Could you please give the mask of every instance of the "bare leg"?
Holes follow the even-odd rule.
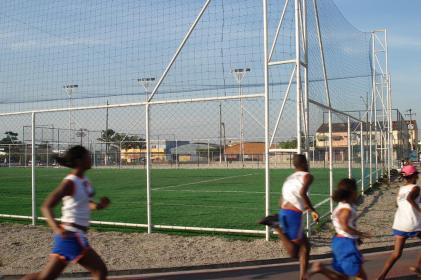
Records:
[[[386,261],[382,271],[378,277],[377,280],[384,280],[386,276],[393,266],[397,260],[401,257],[403,249],[405,244],[406,238],[398,236],[395,237],[395,242],[394,251]]]
[[[291,241],[285,234],[280,227],[276,226],[278,227],[274,227],[274,229],[277,233],[279,238],[286,249],[291,258],[298,258],[298,248],[297,244]]]
[[[410,269],[412,271],[418,274],[419,275],[421,275],[421,252],[418,257],[417,262],[415,266],[411,266]]]
[[[99,255],[93,249],[89,249],[86,253],[78,262],[81,265],[86,269],[91,272],[93,279],[98,280],[105,280],[107,276],[108,272],[107,268],[105,264]]]
[[[59,257],[52,255],[54,256],[51,256],[47,264],[44,269],[40,272],[30,274],[26,275],[21,279],[24,280],[36,280],[40,279],[45,280],[50,280],[58,278],[61,273],[65,268],[67,265],[67,263],[59,258]]]
[[[300,271],[300,279],[302,280],[307,279],[307,275],[309,260],[310,248],[310,244],[306,236],[304,236],[299,245],[299,251]]]
[[[355,278],[355,280],[367,280],[367,275],[363,267],[361,265],[360,271]]]
[[[319,273],[325,276],[330,280],[345,280],[349,278],[347,276],[333,270],[331,270],[327,268],[319,262],[315,262],[312,267],[312,270],[311,275],[314,275]]]

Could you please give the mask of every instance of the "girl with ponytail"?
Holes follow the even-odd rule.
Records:
[[[67,150],[64,155],[56,158],[57,163],[61,165],[72,169],[57,188],[46,198],[41,209],[43,214],[54,233],[54,244],[50,259],[43,271],[25,276],[24,279],[56,279],[71,261],[79,264],[91,272],[94,279],[106,279],[107,273],[107,269],[105,264],[98,254],[90,246],[87,237],[87,233],[90,222],[90,211],[107,208],[111,201],[106,197],[102,197],[98,203],[93,202],[94,190],[85,174],[91,167],[91,160],[89,151],[82,146],[75,146]],[[62,211],[61,224],[54,218],[54,208],[62,201]]]

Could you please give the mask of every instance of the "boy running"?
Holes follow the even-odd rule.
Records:
[[[312,205],[308,195],[310,187],[313,181],[313,177],[309,172],[309,166],[306,157],[301,154],[295,154],[293,160],[293,164],[295,168],[295,172],[287,178],[282,187],[282,196],[279,203],[280,207],[278,215],[272,215],[264,218],[260,223],[261,224],[272,227],[277,233],[284,246],[287,250],[289,255],[293,258],[299,258],[300,264],[300,279],[309,279],[307,274],[310,250],[310,245],[308,240],[303,231],[304,227],[302,216],[304,211],[311,211],[311,215],[314,221],[318,222],[319,215]]]

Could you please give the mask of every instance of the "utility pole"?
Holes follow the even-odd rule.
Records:
[[[244,107],[243,103],[242,92],[241,83],[246,74],[246,73],[250,72],[250,68],[236,68],[238,69],[233,69],[232,72],[238,84],[239,95],[240,105],[240,150],[239,155],[242,165],[243,168],[244,166]]]
[[[107,99],[106,108],[106,115],[105,132],[105,142],[106,140],[105,147],[106,148],[104,162],[105,166],[107,166],[108,160],[108,147],[109,137],[108,133],[109,121],[108,123],[109,117],[109,110],[108,105],[109,107],[109,102]]]
[[[416,116],[416,113],[413,113],[412,107],[405,112],[409,112],[404,114],[405,116],[409,116],[410,122],[408,126],[408,131],[410,136],[411,142],[411,150],[414,150],[417,144],[416,142],[415,144],[415,128],[413,122],[413,116]],[[412,134],[411,132],[412,130]]]
[[[68,96],[68,127],[69,131],[68,140],[68,146],[69,148],[72,144],[73,146],[73,135],[72,130],[73,132],[73,127],[74,123],[72,113],[72,96],[78,88],[78,85],[76,84],[70,84],[63,86],[63,87],[65,91]]]

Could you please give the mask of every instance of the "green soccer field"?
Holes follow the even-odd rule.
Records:
[[[154,224],[165,225],[243,229],[264,229],[255,223],[264,215],[264,169],[154,169],[152,173],[152,220]],[[144,169],[93,169],[87,174],[96,190],[97,197],[108,196],[113,203],[109,209],[93,213],[93,220],[134,223],[139,223],[143,224],[147,222],[146,209],[146,177]],[[31,215],[31,168],[0,168],[0,214]],[[53,190],[69,170],[60,168],[38,168],[36,172],[37,200],[38,207],[52,189]],[[311,199],[315,205],[328,197],[329,189],[328,169],[313,169],[312,174],[316,177],[311,189]],[[272,210],[276,211],[283,180],[293,171],[288,169],[272,169],[271,174],[271,202]],[[347,169],[335,169],[334,175],[335,181],[347,176]],[[317,210],[322,213],[328,212],[328,203]],[[355,168],[355,177],[360,178],[360,171]]]

